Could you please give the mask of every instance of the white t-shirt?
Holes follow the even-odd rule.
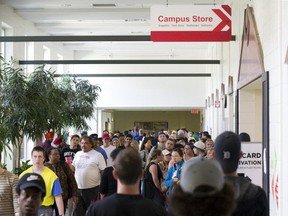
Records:
[[[110,145],[108,147],[104,147],[104,145],[101,145],[103,146],[99,146],[104,149],[106,153],[108,158],[107,161],[107,167],[113,166],[112,165],[112,161],[110,155],[112,151],[117,147]]]
[[[100,185],[101,176],[100,174],[100,170],[105,170],[106,166],[105,160],[101,153],[98,152],[93,149],[91,151],[87,152],[80,151],[76,153],[76,154],[72,163],[72,164],[75,168],[75,178],[79,189],[86,189],[95,187],[99,185]]]

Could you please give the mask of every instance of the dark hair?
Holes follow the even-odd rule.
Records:
[[[97,140],[98,138],[98,134],[94,133],[92,134],[91,134],[88,136],[92,138],[92,140]]]
[[[124,149],[119,148],[115,148],[110,154],[110,157],[114,160],[115,160],[120,151]]]
[[[143,141],[142,142],[141,146],[140,151],[145,149],[146,142],[147,143],[150,139],[150,142],[152,138],[150,137],[145,137]]]
[[[47,151],[47,156],[50,156],[52,151],[54,150],[58,150],[58,151],[60,155],[60,150],[57,148],[53,147]]]
[[[179,143],[175,143],[174,148],[175,149],[180,149],[185,147],[183,145]]]
[[[88,135],[87,131],[82,131],[81,134],[81,136]]]
[[[83,135],[80,140],[80,141],[84,140],[88,140],[88,141],[92,146],[93,149],[94,145],[93,141],[91,137],[87,135]]]
[[[174,148],[172,152],[174,152],[175,151],[176,153],[177,151],[180,156],[181,157],[183,157],[184,153],[183,152],[180,148]],[[182,148],[183,148],[183,147],[181,144]]]
[[[127,138],[128,137],[132,139],[133,139],[133,136],[131,134],[127,134],[126,137]]]
[[[171,210],[174,215],[181,216],[199,215],[212,216],[229,216],[233,212],[236,207],[236,201],[233,188],[229,183],[225,183],[221,191],[217,193],[212,195],[208,195],[203,197],[195,196],[193,194],[185,193],[181,188],[179,184],[176,185],[172,194],[169,198],[168,202]],[[201,191],[209,190],[211,189],[205,186],[199,186],[196,190]]]
[[[80,136],[76,134],[72,135],[70,140],[71,140],[76,137],[77,138],[81,139],[80,138]]]
[[[251,141],[250,136],[248,133],[244,132],[243,132],[239,134],[240,141],[245,142],[250,142]]]
[[[126,136],[122,133],[119,133],[119,134],[118,138],[123,137],[124,137]]]
[[[35,146],[32,150],[31,155],[32,157],[33,152],[36,152],[34,151],[38,152],[42,152],[45,160],[46,156],[46,153],[43,147],[39,146]]]
[[[127,148],[121,151],[120,151],[115,161],[115,172],[116,172],[119,179],[123,184],[127,185],[131,185],[137,183],[137,182],[140,178],[140,176],[142,172],[142,161],[140,156],[138,152],[131,148]]]

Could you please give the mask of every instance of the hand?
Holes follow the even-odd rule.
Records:
[[[173,182],[177,183],[179,180],[177,177],[175,178],[173,178]]]
[[[72,198],[72,202],[75,203],[79,202],[78,201],[78,197],[77,196],[73,196]]]

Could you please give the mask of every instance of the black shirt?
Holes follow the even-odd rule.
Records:
[[[94,215],[101,216],[164,216],[168,214],[163,207],[155,203],[150,200],[145,198],[140,195],[130,195],[118,194],[114,194],[107,197],[90,205],[86,213],[86,216],[96,216]]]
[[[117,182],[114,178],[112,173],[114,169],[113,167],[106,167],[103,172],[103,175],[101,177],[101,181],[100,185],[99,192],[105,196],[105,197],[113,194],[117,192]]]

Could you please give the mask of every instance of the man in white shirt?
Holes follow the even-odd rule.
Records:
[[[101,177],[102,172],[106,167],[106,163],[103,157],[100,153],[93,149],[93,142],[90,136],[85,135],[81,137],[81,142],[80,144],[82,151],[77,152],[72,163],[75,170],[75,177],[78,187],[78,202],[75,207],[73,215],[85,215],[86,211],[93,200],[94,201],[98,199],[99,192],[99,188]]]
[[[103,133],[102,137],[103,145],[100,147],[104,149],[106,153],[108,158],[107,161],[107,167],[113,166],[112,165],[112,161],[110,155],[112,151],[117,147],[110,145],[110,139],[109,134],[105,133]]]

